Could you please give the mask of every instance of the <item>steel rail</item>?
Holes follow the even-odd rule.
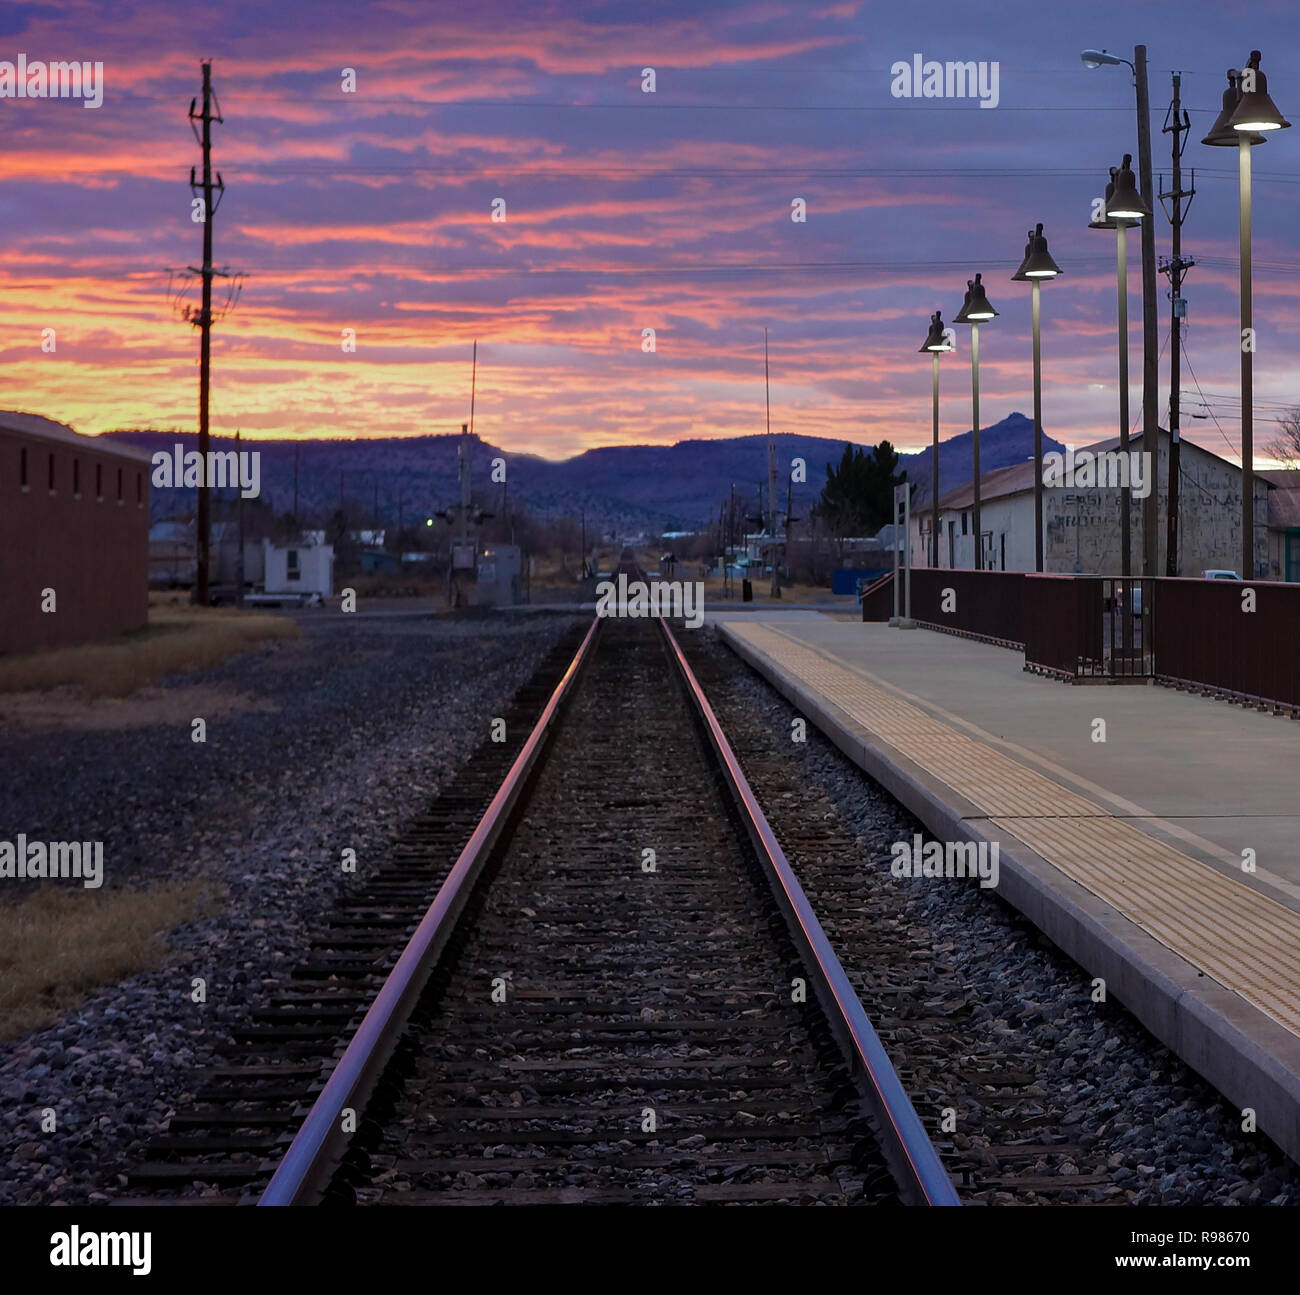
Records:
[[[853,1070],[866,1079],[863,1089],[877,1128],[884,1156],[894,1174],[904,1199],[910,1203],[944,1206],[960,1206],[960,1199],[888,1056],[768,822],[717,719],[666,620],[659,621],[686,690],[705,729],[748,834],[800,950],[827,1018]]]
[[[363,1019],[258,1201],[259,1207],[319,1203],[349,1147],[350,1134],[343,1132],[343,1112],[352,1109],[358,1122],[464,908],[487,859],[503,833],[536,765],[560,706],[590,652],[600,620],[595,619],[507,775]]]

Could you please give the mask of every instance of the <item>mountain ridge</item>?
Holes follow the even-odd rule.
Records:
[[[734,438],[682,440],[671,445],[601,446],[558,461],[529,453],[511,453],[475,437],[471,460],[474,497],[491,510],[509,501],[545,519],[586,513],[589,526],[624,533],[700,528],[714,518],[733,487],[747,514],[756,513],[760,488],[766,493],[767,464],[766,435],[759,433]],[[432,434],[412,437],[244,442],[242,448],[261,454],[261,495],[279,513],[293,508],[295,458],[298,464],[298,499],[300,515],[322,519],[339,507],[340,494],[354,508],[387,524],[412,524],[457,501],[457,434]],[[868,442],[782,433],[774,434],[778,465],[778,510],[786,509],[784,482],[792,459],[805,459],[807,481],[793,486],[793,513],[804,517],[825,482],[827,466],[838,465],[846,443],[868,449]],[[1033,423],[1018,412],[981,430],[981,465],[985,473],[1031,456]],[[971,480],[971,432],[965,431],[940,442],[940,495]],[[195,433],[121,430],[103,434],[155,453],[180,442],[186,451],[198,448]],[[916,486],[913,507],[929,498],[931,448],[900,456],[899,467]],[[150,492],[155,520],[193,509],[196,491],[176,488]],[[490,481],[495,459],[505,459],[506,486]],[[232,439],[213,437],[213,449],[232,449]],[[1044,450],[1063,448],[1045,435]]]

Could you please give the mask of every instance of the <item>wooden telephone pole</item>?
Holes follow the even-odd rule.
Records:
[[[1181,106],[1179,73],[1173,73],[1173,98],[1161,132],[1172,135],[1172,181],[1170,190],[1159,194],[1162,201],[1169,200],[1171,206],[1165,208],[1171,227],[1171,255],[1159,268],[1169,279],[1171,304],[1169,424],[1170,446],[1166,540],[1166,576],[1179,575],[1179,523],[1181,328],[1186,311],[1186,303],[1181,293],[1183,276],[1196,262],[1181,255],[1181,227],[1195,192],[1194,171],[1190,190],[1182,189],[1181,157],[1186,142],[1182,137],[1190,128],[1188,115]]]
[[[199,451],[204,473],[198,492],[197,521],[197,561],[196,600],[201,606],[208,603],[210,532],[210,499],[206,468],[209,450],[209,410],[212,307],[214,190],[220,196],[224,187],[219,171],[214,182],[211,161],[211,128],[213,121],[221,122],[219,104],[214,115],[210,61],[202,61],[202,111],[196,116],[196,103],[192,100],[189,116],[192,124],[201,123],[201,129],[194,130],[202,149],[202,181],[198,182],[193,166],[191,170],[191,190],[202,190],[203,258],[201,271],[202,295],[200,311],[191,319],[200,329]]]
[[[211,331],[214,318],[223,317],[232,306],[240,288],[241,275],[232,275],[228,269],[217,270],[213,263],[213,218],[224,194],[224,183],[220,172],[213,173],[211,158],[211,125],[224,122],[211,79],[211,60],[201,61],[202,75],[202,107],[197,98],[190,101],[189,118],[193,132],[202,150],[202,176],[191,166],[190,186],[193,194],[192,219],[203,225],[203,255],[201,267],[186,266],[188,273],[199,276],[201,281],[201,303],[198,308],[186,307],[181,311],[182,317],[200,329],[199,453],[204,472],[198,490],[196,528],[196,600],[201,606],[209,602],[210,511],[210,484],[208,480]],[[226,300],[214,313],[212,292],[214,276],[230,280]]]

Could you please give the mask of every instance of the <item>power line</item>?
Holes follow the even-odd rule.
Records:
[[[1236,453],[1240,458],[1241,452],[1240,445],[1234,446],[1223,430],[1213,409],[1207,405],[1206,408],[1220,435],[1231,452]],[[1199,392],[1203,395],[1201,388],[1186,350],[1185,340],[1183,346],[1183,354],[1189,373]]]
[[[411,164],[406,166],[354,164],[320,165],[282,161],[272,162],[236,161],[225,165],[233,174],[333,178],[352,176],[403,178],[419,174],[444,179],[508,178],[513,179],[710,179],[714,178],[879,179],[936,179],[1096,178],[1096,167],[1027,166],[952,167],[928,164],[880,167],[714,167],[700,168],[600,165],[596,166],[496,165],[477,167],[459,165]],[[169,181],[182,164],[162,169],[92,166],[62,169],[61,174]],[[1300,184],[1300,176],[1282,173],[1255,172],[1255,183]],[[1236,172],[1223,168],[1198,168],[1198,176],[1236,182]],[[13,179],[44,179],[45,172],[13,172]]]

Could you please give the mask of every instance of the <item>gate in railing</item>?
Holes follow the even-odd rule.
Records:
[[[1027,574],[1023,591],[1026,668],[1067,678],[1141,679],[1153,677],[1154,605],[1150,581],[1088,576]]]

